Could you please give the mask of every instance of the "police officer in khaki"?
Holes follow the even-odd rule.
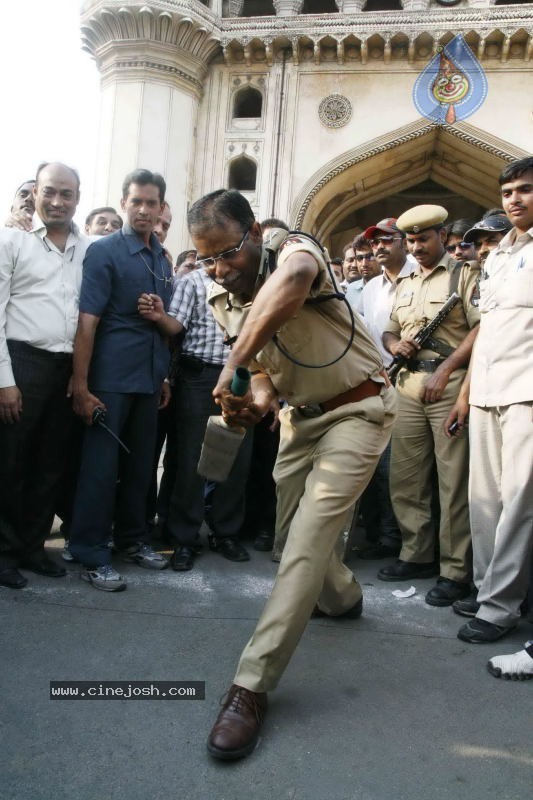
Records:
[[[508,218],[510,230],[496,245],[484,263],[480,283],[480,329],[469,372],[448,421],[463,428],[470,404],[469,433],[471,455],[470,486],[470,514],[472,531],[475,592],[468,598],[454,602],[453,611],[471,619],[457,631],[459,639],[472,643],[493,642],[508,634],[520,622],[521,604],[528,591],[533,595],[533,329],[533,156],[506,165],[499,178],[502,203]],[[533,670],[528,652],[523,651],[505,659],[498,658],[488,668],[493,674],[508,677],[531,677]],[[494,219],[486,233],[494,234]]]
[[[381,358],[361,320],[352,316],[346,303],[335,296],[323,249],[305,235],[270,237],[269,250],[264,247],[261,230],[246,199],[237,192],[221,190],[201,198],[189,209],[188,225],[199,259],[218,283],[211,298],[213,312],[234,345],[214,393],[228,422],[249,425],[260,420],[278,394],[289,402],[281,413],[281,444],[274,472],[278,490],[278,521],[289,530],[276,582],[252,637],[242,654],[235,679],[207,742],[213,757],[229,760],[247,756],[255,747],[267,703],[266,692],[276,687],[314,610],[330,616],[358,618],[362,610],[362,590],[349,569],[343,565],[335,546],[349,509],[365,488],[388,441],[396,412],[396,394],[383,371]],[[232,396],[229,389],[236,366],[248,366],[253,373],[252,389],[243,399]]]
[[[468,364],[479,321],[477,279],[480,273],[460,265],[445,251],[446,232],[443,225],[448,213],[442,206],[421,205],[408,210],[397,219],[397,227],[405,232],[408,248],[417,261],[416,269],[399,284],[390,320],[383,335],[383,343],[393,356],[400,355],[409,358],[408,365],[399,372],[397,386],[400,401],[398,417],[392,436],[391,472],[391,500],[402,534],[402,548],[398,562],[379,571],[378,578],[387,581],[409,580],[440,574],[436,584],[425,596],[429,605],[446,606],[469,594],[471,574],[471,542],[467,496],[468,480],[468,437],[451,442],[444,429],[444,423],[457,398]],[[422,348],[413,339],[414,335],[433,318],[454,291],[461,299]],[[435,461],[437,466],[440,508],[440,530],[435,532],[431,510],[432,476]],[[440,546],[440,570],[434,562],[437,534]]]

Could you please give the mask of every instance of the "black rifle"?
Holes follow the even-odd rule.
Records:
[[[422,345],[428,340],[454,307],[461,299],[455,291],[450,296],[437,313],[434,318],[418,331],[412,339],[420,345]],[[388,369],[387,373],[391,381],[394,382],[400,369],[405,366],[410,359],[401,355],[396,355]]]

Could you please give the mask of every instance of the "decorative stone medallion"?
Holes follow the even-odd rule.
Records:
[[[348,98],[338,93],[333,93],[324,98],[320,103],[318,111],[321,122],[327,127],[338,128],[344,126],[350,120],[352,113],[352,106]]]

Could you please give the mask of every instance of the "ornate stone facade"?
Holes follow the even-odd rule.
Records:
[[[139,165],[161,170],[167,178],[174,217],[171,246],[176,252],[188,243],[184,219],[190,200],[243,174],[255,174],[255,187],[244,190],[259,217],[275,214],[320,234],[332,248],[392,198],[401,212],[402,193],[430,192],[435,183],[461,210],[474,212],[497,201],[496,175],[504,162],[525,153],[532,140],[533,4],[496,5],[494,0],[462,0],[452,7],[443,0],[404,0],[383,11],[366,11],[366,0],[337,0],[333,3],[305,0],[160,0],[88,0],[83,4],[81,29],[84,46],[94,57],[102,76],[102,109],[99,167],[95,203],[116,202],[123,173]],[[440,44],[445,44],[461,32],[486,72],[489,88],[487,100],[469,121],[443,130],[420,118],[411,99],[415,79]]]
[[[346,124],[350,120],[352,113],[352,106],[348,98],[339,94],[333,94],[323,99],[318,108],[318,113],[321,120],[327,127],[336,128]]]

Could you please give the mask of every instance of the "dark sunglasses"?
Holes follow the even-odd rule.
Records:
[[[446,251],[451,254],[452,253],[458,248],[464,251],[468,250],[472,245],[472,243],[469,243],[463,241],[453,245],[446,245],[445,248]]]

